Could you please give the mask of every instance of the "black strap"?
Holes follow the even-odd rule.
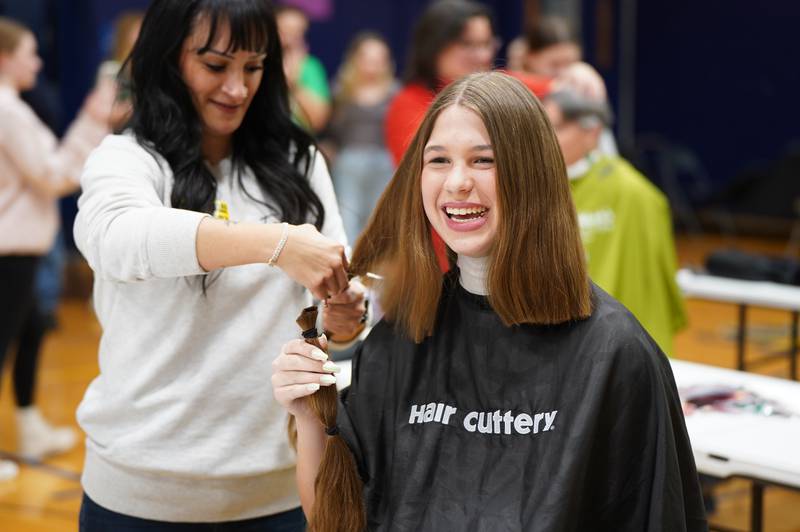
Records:
[[[302,336],[307,339],[313,339],[318,337],[318,333],[315,327],[310,329],[309,329],[302,332]]]
[[[335,436],[339,434],[339,430],[338,426],[334,425],[333,427],[327,427],[325,430],[326,434],[330,436]]]

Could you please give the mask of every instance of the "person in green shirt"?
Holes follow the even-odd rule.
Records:
[[[545,106],[558,138],[567,167],[591,279],[629,309],[668,356],[673,354],[673,335],[686,325],[686,313],[683,299],[675,279],[677,265],[669,204],[663,193],[629,163],[619,156],[603,153],[598,147],[601,131],[611,122],[611,112],[605,99],[600,100],[570,88],[560,88],[546,97]]]
[[[302,10],[292,6],[279,6],[276,10],[276,20],[282,46],[284,69],[290,91],[295,119],[313,133],[318,133],[325,127],[329,119],[331,110],[331,97],[326,72],[320,60],[308,53],[308,47],[305,37],[309,23],[307,16]]]

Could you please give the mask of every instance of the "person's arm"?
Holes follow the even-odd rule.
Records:
[[[315,132],[319,132],[326,126],[331,110],[331,106],[329,102],[321,98],[311,91],[297,83],[292,90],[292,95],[300,108],[311,129]]]
[[[295,89],[295,97],[306,114],[312,128],[316,132],[322,131],[330,118],[332,108],[330,91],[326,72],[321,62],[315,57],[307,55],[301,65],[300,77]]]
[[[285,244],[275,264],[294,280],[310,289],[314,296],[321,299],[338,294],[347,288],[348,282],[344,268],[346,261],[344,254],[344,246],[322,235],[310,223],[299,226],[287,226]],[[198,264],[206,271],[227,267],[268,262],[284,236],[284,224],[239,223],[235,224],[207,217],[200,221],[196,236]]]
[[[251,223],[233,224],[209,218],[208,214],[169,207],[160,196],[165,190],[167,177],[158,161],[130,137],[109,137],[87,162],[82,179],[83,193],[79,200],[79,211],[75,221],[75,242],[98,277],[123,282],[196,275],[221,267],[268,262],[284,234],[284,225]],[[293,279],[311,290],[316,297],[322,298],[339,293],[348,286],[345,270],[344,245],[320,234],[312,225],[288,226],[285,245],[275,264]]]
[[[327,79],[324,69],[318,60],[308,55],[306,49],[292,49],[284,51],[284,67],[291,96],[299,108],[303,118],[314,132],[320,132],[325,128],[331,112],[330,95],[327,84]]]
[[[80,171],[89,153],[109,131],[104,118],[109,114],[113,97],[113,87],[104,85],[94,90],[87,99],[80,113],[65,135],[60,145],[42,123],[30,121],[30,117],[16,109],[9,110],[0,116],[3,132],[3,144],[6,152],[26,184],[43,196],[57,197],[64,196],[77,190]]]
[[[345,250],[347,242],[329,174],[323,156],[313,151],[310,183],[325,208],[325,220],[321,233],[309,224],[288,227],[286,242],[276,262],[292,279],[309,288],[316,298],[323,299],[338,294],[348,286],[345,270],[346,265]],[[283,224],[240,223],[236,224],[207,217],[200,223],[197,234],[197,256],[200,266],[206,271],[225,267],[268,262],[283,237]],[[352,325],[351,330],[358,324],[356,320]]]
[[[324,449],[326,435],[323,427],[316,415],[311,411],[305,398],[316,392],[322,386],[330,386],[335,384],[335,378],[331,375],[339,371],[338,366],[327,360],[327,355],[321,350],[297,338],[285,344],[279,355],[273,362],[272,382],[275,399],[291,414],[295,417],[297,432],[297,456],[296,477],[302,506],[306,516],[310,516],[315,502],[315,484]],[[320,341],[324,347],[326,342],[323,336]]]

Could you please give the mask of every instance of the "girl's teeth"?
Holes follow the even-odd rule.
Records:
[[[477,219],[481,218],[485,216],[486,211],[479,212],[466,214],[449,214],[448,212],[448,217],[452,220],[461,223],[473,221]]]
[[[477,214],[481,214],[486,210],[483,208],[447,208],[446,212],[451,215],[458,215]]]

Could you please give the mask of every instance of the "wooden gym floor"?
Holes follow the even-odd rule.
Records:
[[[77,518],[81,493],[78,477],[83,463],[83,445],[68,453],[49,460],[43,465],[22,465],[19,479],[0,483],[0,529],[4,532],[56,532],[77,530]],[[59,311],[59,329],[50,335],[45,342],[39,375],[38,404],[51,422],[76,426],[74,413],[87,385],[97,372],[96,352],[100,330],[86,300],[71,299],[64,302]],[[731,368],[735,365],[736,306],[689,300],[690,326],[676,337],[677,358]],[[749,314],[748,360],[753,360],[788,349],[789,314],[784,312],[753,309]],[[800,532],[800,492],[767,487],[764,504],[765,530],[771,532]],[[714,524],[745,530],[749,523],[749,483],[738,480],[723,483],[716,491],[718,511],[711,517]],[[13,451],[15,447],[15,432],[12,413],[13,403],[8,372],[5,372],[0,389],[0,450]],[[718,239],[680,237],[677,242],[680,264],[699,264],[707,252],[724,244]],[[779,377],[788,376],[788,365],[784,356],[753,366],[752,371]],[[778,253],[782,251],[782,242],[744,240],[736,243],[740,248]]]

